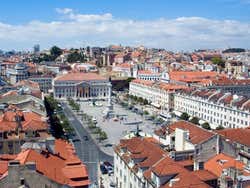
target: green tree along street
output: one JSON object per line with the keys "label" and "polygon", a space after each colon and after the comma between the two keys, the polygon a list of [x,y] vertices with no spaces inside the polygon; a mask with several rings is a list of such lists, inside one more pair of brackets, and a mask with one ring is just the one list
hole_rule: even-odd
{"label": "green tree along street", "polygon": [[80,109],[80,105],[73,100],[74,99],[68,98],[68,102],[70,106],[71,106],[73,110],[79,111]]}
{"label": "green tree along street", "polygon": [[216,127],[216,130],[223,130],[224,128],[224,127],[220,125],[221,126]]}
{"label": "green tree along street", "polygon": [[190,121],[191,123],[199,125],[199,119],[197,117],[193,117]]}
{"label": "green tree along street", "polygon": [[68,139],[70,135],[74,132],[72,127],[70,127],[69,122],[67,118],[63,112],[60,105],[59,104],[52,96],[47,96],[49,97],[45,97],[45,105],[47,113],[49,117],[51,127],[49,128],[51,129],[50,131],[52,135],[56,138]]}
{"label": "green tree along street", "polygon": [[188,121],[190,116],[185,112],[181,114],[180,118],[183,120]]}
{"label": "green tree along street", "polygon": [[142,97],[138,97],[133,95],[128,95],[128,96],[133,102],[138,103],[142,105],[148,105],[149,103],[147,99],[143,99]]}
{"label": "green tree along street", "polygon": [[203,128],[209,130],[211,130],[211,128],[209,124],[209,123],[206,122],[201,125],[202,127]]}
{"label": "green tree along street", "polygon": [[99,135],[99,139],[102,140],[106,140],[108,138],[106,132],[102,131],[101,131]]}
{"label": "green tree along street", "polygon": [[97,135],[98,135],[99,142],[100,141],[102,141],[108,139],[107,133],[104,131],[99,127],[97,127],[95,122],[93,122],[92,117],[86,114],[83,114],[83,120],[87,122],[88,128],[89,128],[91,133]]}

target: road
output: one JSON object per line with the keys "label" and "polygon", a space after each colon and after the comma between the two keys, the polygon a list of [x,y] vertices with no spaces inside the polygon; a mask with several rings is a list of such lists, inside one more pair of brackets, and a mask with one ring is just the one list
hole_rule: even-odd
{"label": "road", "polygon": [[[86,164],[88,168],[89,176],[90,179],[92,183],[97,182],[98,182],[98,165],[100,161],[108,161],[112,163],[113,163],[113,157],[108,155],[101,151],[99,147],[94,141],[89,134],[85,129],[82,124],[76,117],[68,106],[64,103],[62,105],[64,112],[68,119],[71,125],[75,130],[76,134],[76,138],[80,138],[80,141],[76,142],[74,142],[74,144],[77,154],[84,164]],[[86,135],[88,138],[88,140],[85,140]]]}

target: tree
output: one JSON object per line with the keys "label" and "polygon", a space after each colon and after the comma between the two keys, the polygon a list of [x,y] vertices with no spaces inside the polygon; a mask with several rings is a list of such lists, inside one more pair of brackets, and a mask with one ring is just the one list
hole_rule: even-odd
{"label": "tree", "polygon": [[193,117],[190,122],[194,124],[198,124],[197,125],[199,124],[199,119],[197,117]]}
{"label": "tree", "polygon": [[220,124],[217,128],[216,126],[216,130],[223,130],[225,128],[221,125]]}
{"label": "tree", "polygon": [[77,51],[73,51],[75,52],[70,53],[67,58],[67,60],[69,63],[78,62],[79,61],[80,62],[84,62],[85,60],[84,55],[80,53],[77,52]]}
{"label": "tree", "polygon": [[211,60],[213,64],[214,64],[222,68],[225,68],[225,62],[222,58],[218,57],[213,57]]}
{"label": "tree", "polygon": [[240,48],[230,48],[225,50],[221,53],[237,53],[244,52],[247,50]]}
{"label": "tree", "polygon": [[108,138],[106,132],[102,131],[101,131],[99,135],[99,139],[102,140],[106,140]]}
{"label": "tree", "polygon": [[148,105],[148,100],[146,99],[144,99],[143,102],[144,105]]}
{"label": "tree", "polygon": [[53,46],[50,50],[50,54],[53,60],[54,60],[59,56],[62,54],[62,50],[58,47],[57,46]]}
{"label": "tree", "polygon": [[187,121],[188,120],[190,116],[185,112],[181,114],[183,115],[180,116],[181,119]]}
{"label": "tree", "polygon": [[206,122],[201,125],[202,127],[203,128],[209,130],[211,130],[211,128],[209,124],[209,123]]}

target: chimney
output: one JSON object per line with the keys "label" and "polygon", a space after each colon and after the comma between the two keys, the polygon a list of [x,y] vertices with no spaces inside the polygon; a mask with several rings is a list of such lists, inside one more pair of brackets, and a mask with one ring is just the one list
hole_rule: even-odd
{"label": "chimney", "polygon": [[22,130],[22,117],[20,115],[16,114],[15,116],[15,120],[17,125],[16,126],[16,130],[17,132]]}
{"label": "chimney", "polygon": [[177,179],[171,179],[169,183],[169,187],[173,187],[173,184],[178,181],[180,181],[180,178],[175,178]]}
{"label": "chimney", "polygon": [[13,182],[19,182],[20,170],[21,170],[20,167],[20,162],[18,161],[12,160],[14,161],[9,161],[8,166],[8,176],[11,180]]}
{"label": "chimney", "polygon": [[55,154],[55,138],[53,137],[50,137],[46,138],[45,142],[46,148],[50,153]]}

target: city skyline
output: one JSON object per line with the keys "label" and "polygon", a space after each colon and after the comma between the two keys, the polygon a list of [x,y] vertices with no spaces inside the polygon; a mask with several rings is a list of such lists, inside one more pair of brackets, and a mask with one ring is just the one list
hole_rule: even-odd
{"label": "city skyline", "polygon": [[20,2],[16,1],[2,3],[0,10],[0,36],[1,42],[0,49],[7,50],[17,49],[18,50],[30,50],[34,44],[40,44],[42,49],[48,48],[55,45],[65,48],[85,46],[106,46],[110,44],[119,44],[132,46],[145,45],[146,47],[165,48],[169,50],[191,50],[203,48],[214,48],[221,49],[231,47],[236,47],[249,48],[250,36],[250,25],[249,20],[250,2],[247,0],[218,0],[198,2],[192,1],[187,2],[179,0],[178,2],[152,1],[148,1],[144,3],[140,0],[134,2],[130,1],[125,3],[121,2],[118,3],[112,0],[103,2],[91,1],[81,2],[77,0],[71,1],[59,1],[54,0],[39,2],[35,4],[30,1]]}

